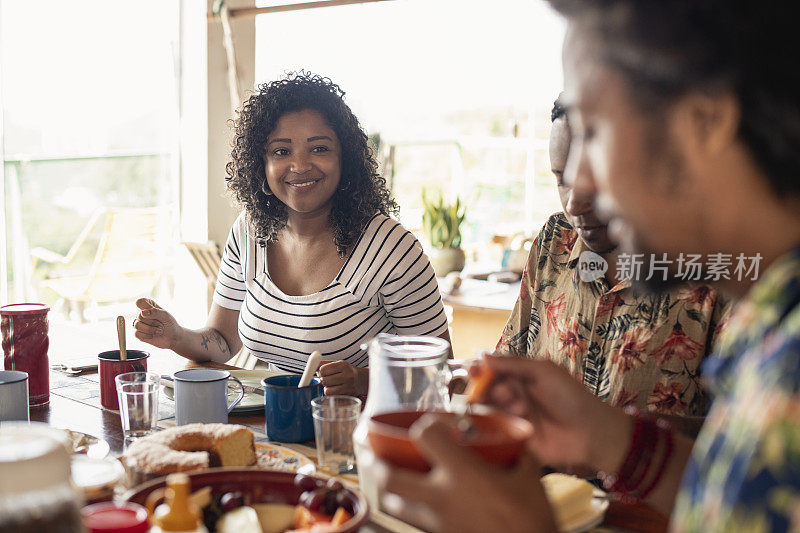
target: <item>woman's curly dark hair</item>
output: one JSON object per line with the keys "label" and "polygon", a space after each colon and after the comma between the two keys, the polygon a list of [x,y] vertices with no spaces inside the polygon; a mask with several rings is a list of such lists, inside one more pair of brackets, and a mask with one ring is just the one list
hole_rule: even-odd
{"label": "woman's curly dark hair", "polygon": [[288,74],[287,78],[259,85],[256,92],[244,104],[235,122],[235,136],[231,155],[232,159],[226,166],[228,189],[245,210],[257,238],[263,244],[276,241],[278,233],[285,226],[287,218],[287,206],[274,195],[264,193],[263,186],[266,179],[264,159],[267,138],[283,114],[312,109],[322,114],[337,136],[341,146],[341,177],[339,185],[332,198],[332,207],[329,219],[338,253],[343,256],[359,236],[371,217],[378,213],[388,216],[397,212],[398,208],[391,196],[384,179],[378,172],[378,165],[368,144],[368,138],[351,110],[343,100],[344,92],[328,78],[300,71]]}

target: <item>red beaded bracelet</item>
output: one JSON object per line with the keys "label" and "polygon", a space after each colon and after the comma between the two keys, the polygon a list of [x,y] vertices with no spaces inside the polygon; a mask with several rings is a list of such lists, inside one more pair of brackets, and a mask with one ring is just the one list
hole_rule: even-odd
{"label": "red beaded bracelet", "polygon": [[643,434],[643,421],[637,417],[634,421],[634,428],[631,443],[624,460],[619,470],[616,474],[606,474],[600,471],[599,477],[603,483],[604,488],[608,491],[613,492],[626,492],[626,484],[632,473],[632,469],[636,467],[637,462],[633,460],[633,456],[641,446],[641,441]]}
{"label": "red beaded bracelet", "polygon": [[[664,419],[654,420],[641,414],[638,410],[629,409],[625,411],[634,416],[634,428],[630,447],[617,474],[597,473],[603,484],[604,488],[624,503],[634,503],[645,497],[652,492],[662,478],[674,448],[674,436],[670,426]],[[654,459],[658,451],[661,452],[657,467],[653,474]],[[647,485],[641,487],[648,480]]]}
{"label": "red beaded bracelet", "polygon": [[644,482],[646,478],[656,450],[658,439],[658,433],[657,429],[651,421],[638,416],[637,420],[642,420],[642,435],[641,442],[635,464],[634,473],[627,480],[625,489],[627,493],[635,493]]}
{"label": "red beaded bracelet", "polygon": [[667,465],[672,455],[674,448],[674,435],[669,424],[661,418],[656,423],[660,434],[663,434],[665,440],[664,443],[665,449],[661,457],[661,461],[657,470],[650,484],[642,490],[639,497],[642,499],[646,498],[656,486],[663,476]]}

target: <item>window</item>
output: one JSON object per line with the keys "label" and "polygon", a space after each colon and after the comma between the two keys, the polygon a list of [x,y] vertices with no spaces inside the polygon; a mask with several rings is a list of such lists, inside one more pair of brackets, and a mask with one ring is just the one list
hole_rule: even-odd
{"label": "window", "polygon": [[[51,324],[60,322],[71,310],[73,319],[96,320],[117,313],[104,307],[120,303],[131,313],[131,293],[140,290],[169,292],[169,261],[177,239],[177,101],[176,62],[178,27],[178,2],[161,0],[60,2],[55,0],[0,2],[0,87],[2,154],[0,231],[3,235],[0,282],[1,302],[40,301],[52,305]],[[104,269],[123,267],[110,249],[112,235],[131,254],[142,222],[153,221],[151,250],[158,252],[157,265],[151,253],[129,258],[127,269],[140,273],[151,268],[150,279],[117,270],[118,285],[95,286],[88,297],[82,286]],[[155,213],[152,217],[112,218],[122,212],[129,215]],[[108,252],[98,264],[99,245],[106,244]],[[59,261],[79,241],[68,261]]]}
{"label": "window", "polygon": [[549,215],[561,208],[547,158],[550,109],[562,86],[560,55],[564,29],[562,21],[543,3],[524,0],[398,0],[389,2],[259,15],[256,21],[256,83],[274,80],[288,71],[304,69],[330,77],[346,91],[346,99],[370,135],[380,135],[382,157],[392,159],[386,168],[401,209],[400,218],[407,227],[417,230],[421,224],[421,188],[426,187],[464,198],[468,205],[465,244],[478,250],[493,234],[536,233]]}

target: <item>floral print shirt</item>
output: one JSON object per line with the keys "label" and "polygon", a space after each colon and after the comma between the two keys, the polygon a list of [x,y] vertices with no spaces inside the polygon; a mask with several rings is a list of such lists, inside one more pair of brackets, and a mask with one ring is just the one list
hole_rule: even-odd
{"label": "floral print shirt", "polygon": [[800,531],[800,247],[773,263],[751,288],[747,297],[736,308],[713,356],[704,366],[703,374],[714,397],[713,405],[694,446],[672,517],[672,529],[679,532],[729,532]]}
{"label": "floral print shirt", "polygon": [[699,377],[700,364],[707,355],[729,309],[713,289],[705,285],[687,285],[658,294],[637,294],[627,279],[610,288],[604,277],[589,283],[580,279],[576,266],[581,253],[587,249],[562,212],[551,216],[533,244],[522,278],[520,294],[497,348],[517,356],[547,358],[566,368],[594,394],[618,406],[635,405],[643,410],[664,414],[702,416],[707,412],[707,402]]}

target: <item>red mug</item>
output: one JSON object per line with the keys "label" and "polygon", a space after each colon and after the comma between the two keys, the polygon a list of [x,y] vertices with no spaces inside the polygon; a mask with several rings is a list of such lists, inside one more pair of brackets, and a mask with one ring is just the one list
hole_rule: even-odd
{"label": "red mug", "polygon": [[40,406],[49,403],[49,367],[48,350],[49,346],[48,327],[48,317],[49,307],[44,304],[32,303],[9,304],[0,308],[0,330],[2,334],[2,346],[4,354],[4,369],[27,372],[29,376],[29,406]]}
{"label": "red mug", "polygon": [[118,375],[131,372],[147,372],[147,358],[149,358],[149,353],[137,350],[126,350],[126,361],[120,361],[120,354],[119,350],[104,351],[98,355],[99,363],[98,367],[99,371],[101,404],[104,408],[114,410],[119,410],[118,397],[116,387],[115,379]]}

